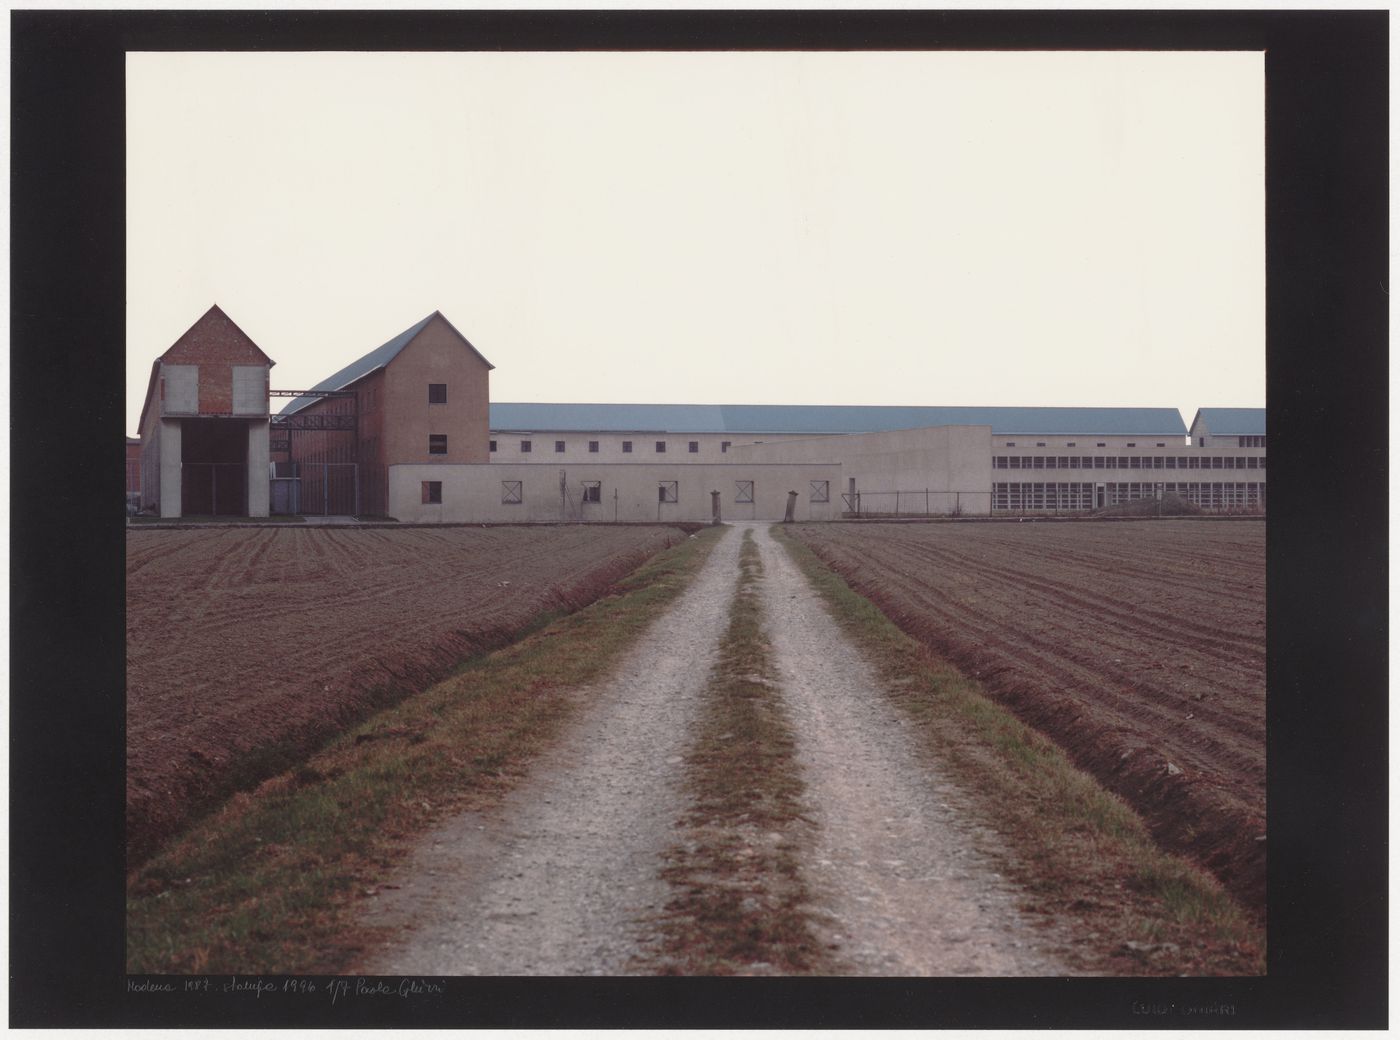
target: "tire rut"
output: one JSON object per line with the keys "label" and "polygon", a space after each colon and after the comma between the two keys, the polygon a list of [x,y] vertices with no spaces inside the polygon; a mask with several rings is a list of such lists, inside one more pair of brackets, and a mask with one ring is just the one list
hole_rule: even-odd
{"label": "tire rut", "polygon": [[611,975],[627,973],[627,964],[649,937],[642,922],[663,906],[668,890],[660,879],[661,861],[684,803],[679,780],[686,743],[726,621],[741,538],[728,530],[686,593],[641,637],[604,688],[594,691],[570,732],[493,813],[457,815],[433,832],[394,882],[402,887],[384,889],[362,923],[398,933],[388,946],[367,957],[363,970],[387,974],[481,975]]}

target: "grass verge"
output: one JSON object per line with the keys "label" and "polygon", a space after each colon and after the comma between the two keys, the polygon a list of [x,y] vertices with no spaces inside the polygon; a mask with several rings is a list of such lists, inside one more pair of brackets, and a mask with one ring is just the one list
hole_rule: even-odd
{"label": "grass verge", "polygon": [[663,875],[675,894],[660,918],[660,940],[644,967],[665,974],[705,975],[806,974],[828,968],[823,949],[810,931],[804,909],[808,896],[799,868],[809,829],[803,815],[803,783],[793,757],[794,740],[778,688],[765,633],[758,588],[763,568],[750,530],[745,532],[740,557],[740,571],[728,627],[712,674],[694,740],[686,758],[686,783],[691,805],[681,822],[682,837],[667,853]]}
{"label": "grass verge", "polygon": [[835,619],[874,664],[890,697],[914,727],[924,745],[981,806],[1011,851],[1006,869],[1028,895],[1023,908],[1045,929],[1069,922],[1068,953],[1077,971],[1107,975],[1257,975],[1265,972],[1264,932],[1209,874],[1157,847],[1137,813],[1074,766],[1058,747],[992,701],[979,686],[901,630],[806,547],[775,525],[772,531],[829,606]]}
{"label": "grass verge", "polygon": [[665,607],[685,589],[712,549],[721,531],[709,529],[661,553],[616,585],[608,596],[490,655],[469,661],[450,678],[349,730],[304,762],[242,794],[174,840],[127,879],[127,970],[132,973],[337,973],[353,963],[375,936],[356,925],[358,905],[409,850],[413,839],[450,811],[489,808],[522,776],[528,763],[555,738],[589,690]]}

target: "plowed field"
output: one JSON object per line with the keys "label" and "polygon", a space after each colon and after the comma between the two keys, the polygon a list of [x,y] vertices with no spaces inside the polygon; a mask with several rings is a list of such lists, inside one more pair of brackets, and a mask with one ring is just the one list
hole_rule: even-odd
{"label": "plowed field", "polygon": [[354,529],[227,528],[212,530],[130,530],[127,537],[127,819],[129,860],[136,861],[191,816],[235,785],[255,780],[370,710],[436,681],[463,657],[501,645],[545,612],[584,606],[655,552],[686,537],[677,527]]}
{"label": "plowed field", "polygon": [[1263,522],[1182,522],[797,525],[791,531],[906,631],[977,679],[1028,723],[1058,742],[1084,768],[1138,809],[1161,844],[1204,865],[1249,906],[1262,909],[1265,889],[1265,533]]}

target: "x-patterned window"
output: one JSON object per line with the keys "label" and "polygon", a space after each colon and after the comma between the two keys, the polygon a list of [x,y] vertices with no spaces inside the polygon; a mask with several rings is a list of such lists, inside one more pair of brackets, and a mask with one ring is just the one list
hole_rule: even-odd
{"label": "x-patterned window", "polygon": [[523,499],[522,481],[502,481],[502,498],[501,500],[503,504],[518,504],[522,503]]}
{"label": "x-patterned window", "polygon": [[601,500],[601,481],[582,481],[582,501],[586,503],[599,503]]}
{"label": "x-patterned window", "polygon": [[752,503],[754,500],[754,481],[735,481],[736,492],[735,499],[735,503]]}
{"label": "x-patterned window", "polygon": [[820,503],[829,502],[829,482],[824,480],[819,481],[810,481],[810,501]]}
{"label": "x-patterned window", "polygon": [[678,500],[678,481],[660,481],[658,484],[658,501],[664,503],[676,503]]}

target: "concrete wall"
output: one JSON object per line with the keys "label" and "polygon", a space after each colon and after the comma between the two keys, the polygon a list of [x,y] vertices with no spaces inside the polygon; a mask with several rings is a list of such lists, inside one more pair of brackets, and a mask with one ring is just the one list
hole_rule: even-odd
{"label": "concrete wall", "polygon": [[254,419],[247,421],[247,472],[248,476],[247,513],[248,517],[268,517],[270,504],[269,463],[269,420],[264,418],[260,420]]}
{"label": "concrete wall", "polygon": [[162,363],[160,369],[160,377],[162,384],[161,415],[199,415],[199,367],[195,365]]}
{"label": "concrete wall", "polygon": [[231,406],[233,415],[265,417],[269,414],[268,381],[268,367],[264,365],[231,365],[232,393]]}
{"label": "concrete wall", "polygon": [[[480,465],[393,465],[389,466],[390,515],[407,522],[603,522],[710,521],[712,513],[711,491],[720,491],[721,519],[782,520],[790,490],[799,492],[794,514],[797,520],[831,520],[840,516],[840,466],[816,464],[656,464],[634,465],[582,464],[494,464]],[[423,504],[423,481],[442,482],[442,503]],[[590,480],[600,483],[599,503],[582,502],[583,485]],[[676,482],[676,502],[660,502],[658,491],[661,482]],[[503,482],[520,482],[520,502],[503,501]],[[811,481],[825,481],[828,487],[827,502],[812,502]],[[736,502],[738,481],[752,482],[754,502]]]}
{"label": "concrete wall", "polygon": [[158,458],[158,474],[159,488],[157,502],[160,517],[172,518],[182,516],[182,419],[161,419],[156,433],[159,439]]}
{"label": "concrete wall", "polygon": [[817,460],[840,465],[842,482],[832,495],[840,501],[839,493],[860,492],[862,506],[866,511],[897,512],[894,492],[927,492],[917,504],[908,494],[900,497],[910,510],[944,513],[987,513],[990,508],[990,461],[987,449],[990,426],[947,426],[864,434],[854,434],[731,448],[733,463]]}

